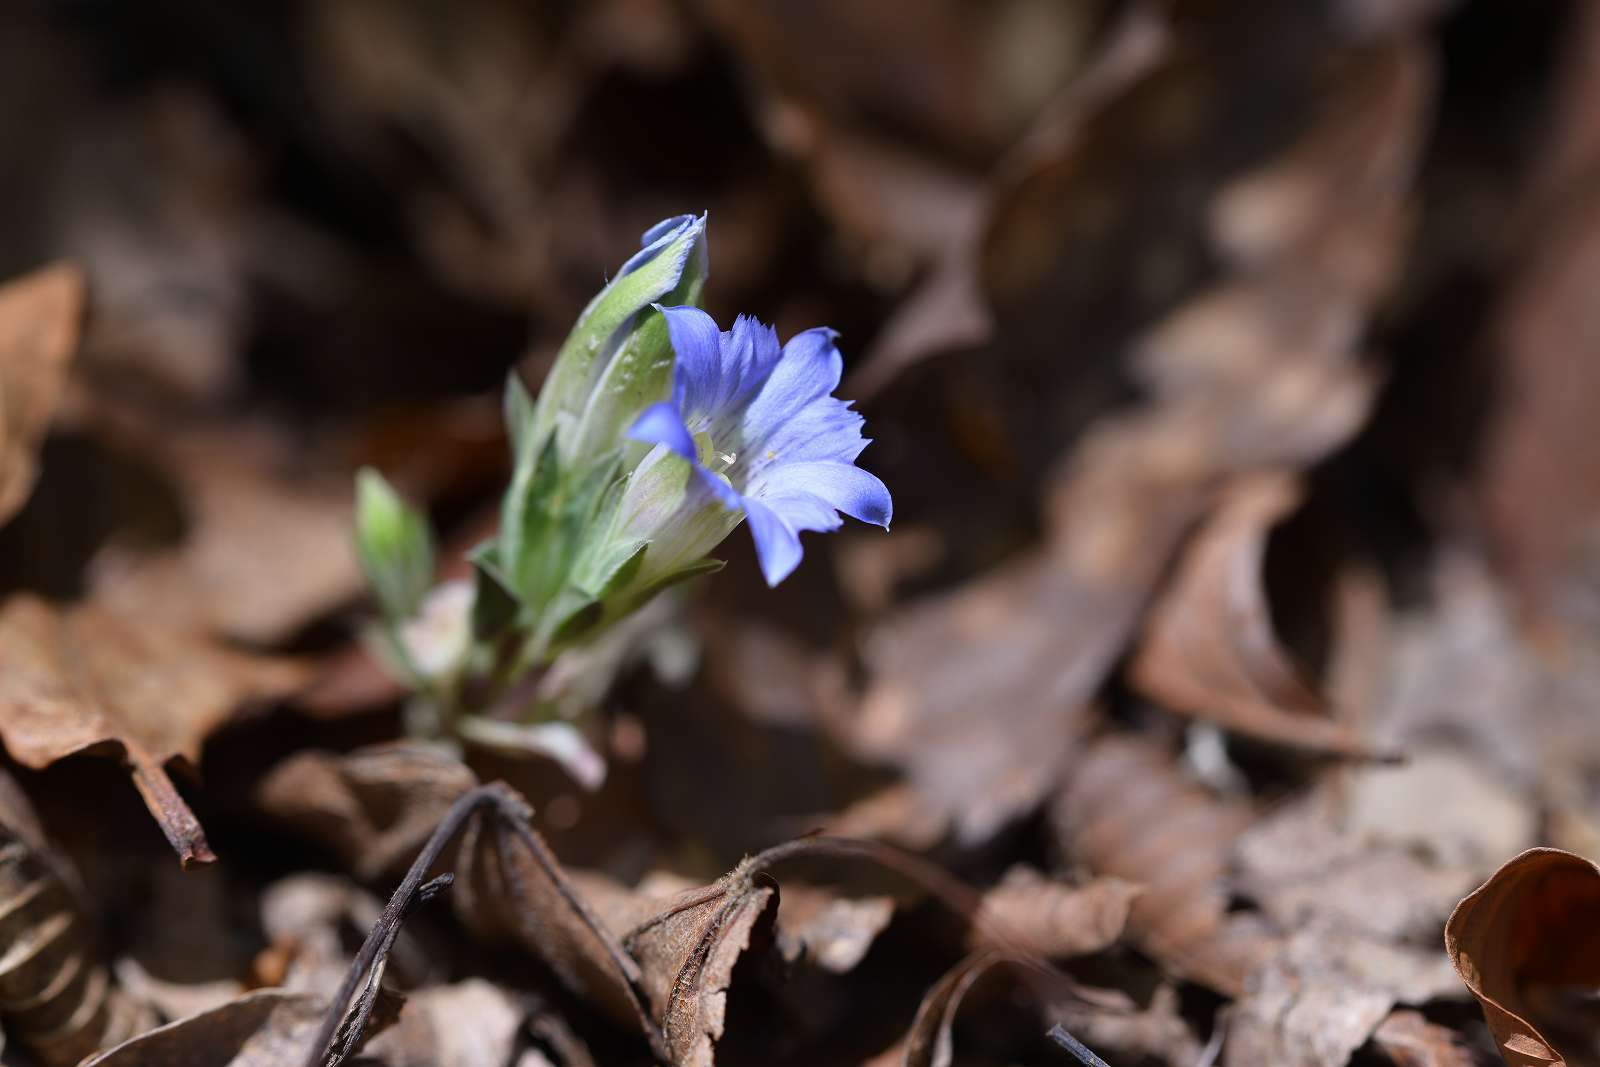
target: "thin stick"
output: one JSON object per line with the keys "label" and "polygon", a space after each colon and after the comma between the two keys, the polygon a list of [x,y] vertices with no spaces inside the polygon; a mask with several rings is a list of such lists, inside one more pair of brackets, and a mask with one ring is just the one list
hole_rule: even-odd
{"label": "thin stick", "polygon": [[[449,883],[440,879],[424,885],[425,877],[451,840],[468,819],[484,807],[499,808],[514,819],[527,817],[526,806],[499,783],[476,787],[458,798],[440,822],[386,906],[358,953],[338,993],[333,1000],[315,1041],[304,1062],[305,1067],[323,1067],[350,1003],[367,974],[389,952],[407,913],[416,902],[442,890]],[[363,1008],[370,1012],[372,997],[363,997],[363,1003],[357,1007],[356,1024],[332,1062],[337,1063],[359,1039]]]}
{"label": "thin stick", "polygon": [[1071,1035],[1061,1024],[1058,1023],[1052,1027],[1047,1036],[1059,1046],[1065,1049],[1087,1067],[1111,1067],[1106,1062]]}

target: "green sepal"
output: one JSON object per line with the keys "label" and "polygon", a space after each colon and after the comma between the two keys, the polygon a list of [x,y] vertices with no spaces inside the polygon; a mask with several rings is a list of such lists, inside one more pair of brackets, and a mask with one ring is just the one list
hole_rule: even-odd
{"label": "green sepal", "polygon": [[513,457],[520,456],[526,443],[533,438],[536,407],[535,402],[517,371],[513,369],[508,376],[503,399],[503,415],[507,433],[511,442]]}
{"label": "green sepal", "polygon": [[581,455],[610,447],[627,432],[628,426],[649,405],[667,397],[670,391],[674,354],[664,316],[657,311],[647,310],[601,373],[574,432],[574,453]]}
{"label": "green sepal", "polygon": [[618,275],[590,301],[559,352],[539,395],[534,422],[541,433],[555,428],[558,412],[576,414],[584,409],[598,366],[603,366],[621,346],[635,317],[651,304],[662,301],[684,302],[698,297],[709,267],[704,244],[705,216],[685,223],[653,256],[632,270]]}
{"label": "green sepal", "polygon": [[608,616],[614,618],[631,612],[641,607],[661,592],[695,578],[717,572],[725,567],[725,561],[712,558],[705,558],[675,568],[657,576],[639,589],[628,592],[613,605],[608,605]]}
{"label": "green sepal", "polygon": [[479,545],[468,554],[474,569],[474,591],[471,615],[472,636],[476,642],[489,642],[501,636],[516,620],[520,606],[499,566],[496,542],[490,541]]}

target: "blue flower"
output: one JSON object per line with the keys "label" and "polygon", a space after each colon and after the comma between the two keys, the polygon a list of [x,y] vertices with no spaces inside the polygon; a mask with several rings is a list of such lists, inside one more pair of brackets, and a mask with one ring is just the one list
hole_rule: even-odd
{"label": "blue flower", "polygon": [[[633,424],[628,436],[659,447],[641,463],[642,470],[669,451],[689,462],[700,485],[678,507],[692,511],[707,494],[724,509],[748,519],[765,579],[774,586],[794,570],[801,558],[800,531],[835,531],[842,523],[839,513],[888,528],[892,507],[888,490],[878,478],[854,464],[869,441],[860,435],[864,418],[831,393],[839,384],[843,364],[831,329],[816,328],[800,333],[780,348],[774,329],[741,315],[730,331],[720,331],[711,316],[694,307],[662,307],[675,357],[672,398],[648,407]],[[698,532],[687,539],[701,543],[714,534],[705,522],[690,522]],[[683,559],[700,545],[678,544],[669,554]]]}

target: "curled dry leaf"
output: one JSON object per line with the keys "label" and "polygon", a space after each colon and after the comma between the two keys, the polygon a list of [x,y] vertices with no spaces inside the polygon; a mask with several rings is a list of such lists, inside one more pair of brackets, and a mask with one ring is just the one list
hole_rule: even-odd
{"label": "curled dry leaf", "polygon": [[[475,817],[462,833],[461,859],[451,897],[458,915],[478,936],[497,941],[510,941],[544,960],[568,988],[620,1024],[639,1028],[659,1052],[664,1051],[660,1028],[640,996],[643,980],[640,966],[623,947],[617,934],[605,925],[539,835],[527,823],[515,823],[496,812]],[[507,786],[505,792],[522,803]]]}
{"label": "curled dry leaf", "polygon": [[1085,752],[1051,811],[1065,853],[1100,875],[1127,879],[1145,887],[1129,912],[1128,927],[1134,942],[1177,973],[1237,996],[1265,945],[1261,935],[1227,922],[1228,896],[1224,878],[1234,838],[1254,819],[1250,807],[1221,800],[1183,777],[1163,749],[1146,741],[1108,737]]}
{"label": "curled dry leaf", "polygon": [[[1066,978],[1041,968],[1036,959],[999,950],[988,950],[968,956],[949,971],[924,995],[912,1024],[903,1042],[903,1067],[950,1067],[954,1060],[953,1027],[957,1016],[969,994],[986,979],[1008,971],[1032,984],[1037,994],[1049,995],[1054,989],[1072,1000],[1078,988]],[[1131,1008],[1120,995],[1109,997],[1098,995],[1089,1002],[1103,1002],[1103,1007]]]}
{"label": "curled dry leaf", "polygon": [[0,606],[0,736],[12,757],[35,770],[82,751],[111,751],[123,757],[147,805],[183,863],[214,860],[199,823],[165,772],[165,765],[175,757],[196,763],[202,741],[243,703],[283,697],[304,683],[304,670],[295,662],[235,652],[194,634],[166,629],[89,604],[63,609],[31,595],[15,595]]}
{"label": "curled dry leaf", "polygon": [[84,279],[78,268],[69,265],[55,265],[0,286],[0,524],[11,518],[27,499],[36,477],[36,452],[51,421],[79,335],[84,299]]}
{"label": "curled dry leaf", "polygon": [[860,757],[898,766],[929,808],[953,823],[959,840],[977,842],[1040,801],[1066,770],[1087,726],[1084,710],[1132,635],[1148,598],[1218,483],[1245,470],[1307,466],[1350,438],[1366,418],[1377,381],[1356,359],[1360,325],[1386,290],[1406,235],[1405,195],[1432,85],[1427,54],[1413,42],[1395,42],[1364,52],[1328,91],[1333,138],[1360,178],[1340,186],[1342,197],[1295,199],[1296,212],[1273,214],[1270,227],[1255,217],[1265,176],[1294,174],[1268,166],[1224,190],[1212,242],[1238,264],[1239,271],[1149,327],[1131,347],[1155,398],[1143,407],[1099,422],[1078,443],[1049,502],[1050,544],[954,592],[917,602],[887,618],[868,634],[864,655],[871,679],[857,720],[845,724],[845,740]]}
{"label": "curled dry leaf", "polygon": [[708,1067],[714,1062],[714,1045],[725,1029],[727,993],[735,964],[752,943],[759,923],[777,905],[777,884],[760,868],[764,857],[758,854],[710,885],[689,888],[663,897],[646,892],[633,892],[594,874],[576,875],[567,883],[592,903],[592,912],[624,949],[648,1005],[652,1028],[659,1028],[661,1044],[675,1066]]}
{"label": "curled dry leaf", "polygon": [[803,958],[828,971],[841,974],[853,970],[866,955],[876,938],[886,929],[894,915],[895,901],[891,897],[875,896],[858,899],[845,898],[818,887],[793,884],[784,887],[776,934],[779,950],[790,962]]}
{"label": "curled dry leaf", "polygon": [[319,998],[269,989],[249,993],[225,1005],[146,1032],[87,1060],[81,1067],[279,1067],[299,1062],[314,1037],[326,1006]]}
{"label": "curled dry leaf", "polygon": [[714,1062],[713,1045],[725,1030],[727,997],[735,963],[752,944],[758,923],[777,903],[777,885],[771,878],[746,863],[710,886],[687,891],[661,906],[656,914],[630,929],[622,938],[623,945],[640,966],[642,983],[674,1064],[683,1067],[709,1067]]}
{"label": "curled dry leaf", "polygon": [[264,810],[333,850],[358,877],[367,882],[400,872],[422,846],[456,798],[477,784],[474,774],[458,760],[438,750],[415,744],[400,742],[369,747],[341,755],[319,752],[298,753],[281,763],[262,781],[257,794]]}
{"label": "curled dry leaf", "polygon": [[1116,878],[1099,879],[1077,887],[1054,881],[1031,869],[1020,867],[1010,870],[1002,882],[984,893],[977,920],[973,924],[970,937],[971,947],[1008,947],[997,940],[1002,937],[1013,950],[1021,949],[1048,960],[1098,952],[1115,943],[1123,933],[1131,908],[1143,890],[1138,885]]}
{"label": "curled dry leaf", "polygon": [[965,997],[988,973],[997,968],[1016,965],[1019,961],[1001,952],[989,951],[975,954],[962,961],[943,976],[924,996],[904,1043],[903,1067],[950,1067],[954,1057],[953,1024]]}
{"label": "curled dry leaf", "polygon": [[1172,710],[1210,720],[1224,727],[1259,739],[1344,756],[1372,756],[1372,747],[1350,728],[1330,717],[1327,703],[1305,680],[1275,636],[1263,583],[1262,566],[1269,530],[1294,510],[1301,496],[1291,476],[1280,472],[1240,477],[1222,492],[1213,512],[1186,548],[1177,576],[1153,608],[1143,643],[1130,669],[1132,684],[1146,695]]}
{"label": "curled dry leaf", "polygon": [[1445,946],[1458,974],[1479,1002],[1504,1059],[1514,1067],[1565,1067],[1570,1058],[1594,1053],[1566,1040],[1560,1048],[1540,1029],[1537,1002],[1557,998],[1562,990],[1600,988],[1600,864],[1554,848],[1532,848],[1504,864],[1488,881],[1460,902],[1445,926]]}
{"label": "curled dry leaf", "polygon": [[1476,1061],[1451,1030],[1431,1022],[1418,1012],[1411,1010],[1393,1011],[1377,1028],[1372,1035],[1372,1042],[1399,1067],[1474,1067]]}
{"label": "curled dry leaf", "polygon": [[71,1065],[100,1049],[128,1038],[154,1022],[149,1012],[116,986],[96,952],[90,922],[84,912],[75,875],[47,841],[25,796],[11,777],[0,772],[0,946],[0,1015],[8,1035],[46,1065]]}

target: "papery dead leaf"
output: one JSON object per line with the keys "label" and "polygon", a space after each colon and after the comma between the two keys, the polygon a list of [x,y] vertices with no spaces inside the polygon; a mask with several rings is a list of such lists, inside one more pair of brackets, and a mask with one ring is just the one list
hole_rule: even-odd
{"label": "papery dead leaf", "polygon": [[289,465],[270,441],[255,439],[238,427],[227,434],[202,428],[177,433],[124,425],[121,437],[163,465],[181,490],[187,528],[181,545],[148,554],[113,545],[91,564],[92,596],[107,606],[191,629],[210,629],[251,644],[268,645],[279,643],[314,619],[360,595],[363,582],[351,540],[353,502],[348,472],[283,473],[273,468]]}
{"label": "papery dead leaf", "polygon": [[[1333,919],[1344,931],[1345,939],[1363,937],[1383,943],[1432,943],[1455,903],[1481,878],[1488,866],[1467,834],[1451,830],[1445,819],[1410,812],[1425,808],[1459,809],[1462,829],[1480,817],[1483,839],[1524,847],[1534,828],[1532,816],[1524,807],[1508,807],[1485,786],[1492,799],[1476,805],[1462,793],[1474,784],[1471,778],[1450,780],[1434,772],[1438,758],[1431,753],[1420,760],[1421,774],[1410,765],[1383,770],[1415,782],[1417,790],[1435,789],[1433,794],[1388,787],[1376,793],[1367,782],[1327,781],[1305,797],[1283,804],[1238,836],[1234,846],[1230,884],[1286,931],[1297,930],[1316,917]],[[1495,814],[1520,816],[1507,827],[1494,825]],[[1375,807],[1387,799],[1396,806]]]}
{"label": "papery dead leaf", "polygon": [[[1362,321],[1387,286],[1406,231],[1404,195],[1431,85],[1427,55],[1419,46],[1397,41],[1372,49],[1329,89],[1331,102],[1353,93],[1368,98],[1353,131],[1337,105],[1328,108],[1367,173],[1346,202],[1294,223],[1298,244],[1262,238],[1252,247],[1264,258],[1286,260],[1237,284],[1248,293],[1219,332],[1183,324],[1193,305],[1182,305],[1134,345],[1156,398],[1150,404],[1096,425],[1075,448],[1049,503],[1049,549],[1006,564],[964,588],[916,603],[887,618],[868,635],[864,654],[871,679],[857,720],[844,725],[845,740],[860,756],[900,767],[930,808],[951,820],[961,841],[977,842],[1045,796],[1087,728],[1085,708],[1132,633],[1144,604],[1188,528],[1202,516],[1212,489],[1232,474],[1264,467],[1308,465],[1348,439],[1365,419],[1377,382],[1356,360],[1354,323]],[[1226,281],[1194,299],[1201,306],[1234,284]],[[1238,330],[1258,341],[1248,347],[1231,340]],[[1264,355],[1241,370],[1240,352]]]}
{"label": "papery dead leaf", "polygon": [[1099,952],[1115,943],[1122,935],[1131,908],[1143,891],[1141,886],[1115,878],[1100,879],[1076,886],[1054,881],[1027,867],[1013,868],[999,884],[984,892],[980,910],[968,939],[972,947],[1023,949],[1047,960]]}
{"label": "papery dead leaf", "polygon": [[[1137,580],[1097,579],[1041,555],[1010,564],[955,592],[914,604],[887,619],[868,638],[865,656],[874,680],[845,735],[859,757],[903,766],[925,805],[952,821],[961,841],[980,842],[1050,791],[1069,752],[1091,724],[1084,712],[1134,625],[1144,590]],[[1176,539],[1176,533],[1152,533],[1153,540]]]}
{"label": "papery dead leaf", "polygon": [[1372,1042],[1399,1067],[1474,1067],[1476,1060],[1452,1030],[1427,1020],[1421,1013],[1411,1010],[1393,1011],[1377,1028],[1372,1035]]}
{"label": "papery dead leaf", "polygon": [[665,1050],[660,1026],[639,994],[645,980],[639,965],[624,947],[618,935],[600,920],[581,892],[531,826],[511,826],[505,818],[492,815],[475,817],[462,834],[459,869],[451,895],[457,914],[477,935],[496,941],[511,941],[547,962],[566,986],[620,1024],[638,1028],[657,1050]]}
{"label": "papery dead leaf", "polygon": [[[537,1051],[519,1052],[529,1015],[528,1007],[507,991],[479,978],[454,984],[434,986],[408,995],[396,1023],[364,1044],[360,1057],[375,1059],[385,1067],[549,1067],[551,1061]],[[583,1044],[564,1026],[553,1019],[544,1027],[547,1043],[558,1046],[562,1067],[594,1067]]]}
{"label": "papery dead leaf", "polygon": [[1594,534],[1600,499],[1594,490],[1600,467],[1592,433],[1600,382],[1591,354],[1595,312],[1587,284],[1600,260],[1600,202],[1590,176],[1600,153],[1592,123],[1597,91],[1593,72],[1600,49],[1600,16],[1584,8],[1564,38],[1548,121],[1516,209],[1515,233],[1521,253],[1510,270],[1487,337],[1496,385],[1488,394],[1473,488],[1499,571],[1507,577],[1524,609],[1592,627],[1596,619],[1600,564]]}
{"label": "papery dead leaf", "polygon": [[92,923],[83,906],[81,887],[66,860],[50,846],[25,795],[10,776],[0,771],[0,946],[0,1017],[9,1036],[45,1064],[71,1065],[100,1049],[124,1040],[155,1022],[150,1011],[116,985],[98,954]]}
{"label": "papery dead leaf", "polygon": [[198,636],[153,625],[91,605],[62,609],[32,595],[15,595],[0,606],[0,734],[10,755],[35,770],[82,751],[110,751],[125,760],[147,805],[183,863],[214,860],[199,823],[166,774],[165,765],[176,757],[196,764],[203,739],[245,703],[283,697],[303,684],[306,674],[298,663],[235,652]]}
{"label": "papery dead leaf", "polygon": [[711,1067],[714,1061],[713,1046],[725,1031],[728,990],[735,965],[751,944],[757,924],[777,902],[777,886],[768,876],[743,864],[714,885],[688,891],[659,907],[658,913],[630,929],[620,940],[639,965],[642,983],[674,1064],[684,1067]]}
{"label": "papery dead leaf", "polygon": [[53,414],[78,340],[85,295],[84,277],[76,267],[62,264],[43,269],[0,286],[0,526],[21,508],[34,484],[37,453]]}
{"label": "papery dead leaf", "polygon": [[1284,1067],[1343,1067],[1400,1000],[1419,1003],[1451,993],[1450,972],[1437,952],[1399,942],[1372,940],[1341,924],[1313,918],[1302,923],[1250,977],[1246,992],[1229,1012],[1223,1060],[1225,1067],[1254,1067],[1265,1062]]}
{"label": "papery dead leaf", "polygon": [[456,798],[478,784],[472,772],[457,759],[438,750],[411,743],[400,742],[369,747],[340,755],[318,752],[300,752],[274,768],[257,789],[260,804],[268,813],[289,823],[335,851],[346,866],[365,882],[400,872],[422,846]]}
{"label": "papery dead leaf", "polygon": [[303,1058],[327,1007],[319,998],[269,989],[252,992],[223,1006],[146,1032],[85,1061],[82,1067],[284,1067]]}
{"label": "papery dead leaf", "polygon": [[902,1067],[950,1067],[954,1058],[954,1044],[952,1030],[956,1016],[967,994],[988,974],[996,968],[1015,966],[1019,961],[1003,953],[991,951],[970,956],[948,972],[925,994],[905,1040]]}
{"label": "papery dead leaf", "polygon": [[1227,922],[1228,893],[1224,878],[1234,837],[1254,820],[1248,805],[1223,801],[1183,778],[1161,747],[1135,738],[1108,738],[1097,743],[1079,758],[1070,779],[1051,811],[1064,851],[1099,875],[1129,879],[1145,889],[1133,904],[1127,921],[1133,941],[1174,971],[1236,996],[1268,943],[1259,933],[1235,928]]}
{"label": "papery dead leaf", "polygon": [[1261,573],[1269,529],[1295,509],[1300,495],[1291,477],[1279,472],[1242,477],[1223,491],[1211,516],[1188,544],[1177,575],[1152,610],[1145,637],[1129,672],[1134,686],[1168,709],[1202,718],[1251,737],[1335,755],[1373,756],[1373,746],[1346,725],[1332,718],[1326,700],[1310,686],[1275,637]]}
{"label": "papery dead leaf", "polygon": [[1052,1013],[1079,1039],[1102,1055],[1116,1059],[1118,1055],[1155,1057],[1169,1064],[1184,1065],[1202,1063],[1202,1044],[1183,1014],[1177,989],[1170,983],[1164,983],[1155,989],[1147,1004],[1137,1007],[1066,1003],[1052,1008]]}
{"label": "papery dead leaf", "polygon": [[895,912],[895,901],[892,897],[876,896],[855,899],[843,897],[821,888],[792,883],[782,889],[782,905],[777,918],[776,941],[785,960],[793,961],[804,958],[825,970],[840,974],[849,972],[861,962],[878,936],[887,928]]}
{"label": "papery dead leaf", "polygon": [[1600,987],[1600,872],[1600,865],[1568,852],[1535,847],[1508,861],[1486,882],[1460,902],[1445,926],[1445,947],[1459,976],[1478,1000],[1504,1059],[1514,1067],[1564,1067],[1579,1051],[1558,1048],[1541,1032],[1532,1002],[1544,990]]}
{"label": "papery dead leaf", "polygon": [[[968,995],[985,980],[1008,971],[1033,985],[1035,995],[1046,994],[1052,985],[1069,997],[1074,997],[1079,988],[1063,976],[1052,974],[1041,967],[1035,958],[991,949],[968,956],[944,975],[925,994],[902,1045],[901,1067],[950,1067],[954,1062],[954,1022]],[[1132,1008],[1120,994],[1108,996],[1093,990],[1095,995],[1089,1002],[1105,1007]]]}

